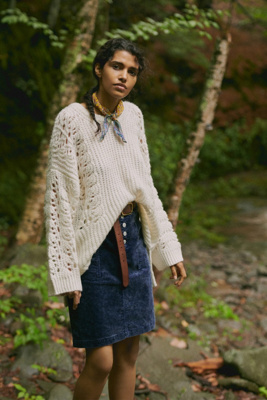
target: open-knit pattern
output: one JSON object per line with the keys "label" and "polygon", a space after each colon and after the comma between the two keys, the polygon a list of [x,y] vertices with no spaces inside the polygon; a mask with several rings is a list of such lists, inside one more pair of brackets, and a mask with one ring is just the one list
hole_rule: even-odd
{"label": "open-knit pattern", "polygon": [[[82,290],[80,276],[89,267],[92,256],[102,243],[124,207],[134,199],[138,204],[142,222],[145,242],[152,262],[160,271],[182,260],[181,246],[164,211],[151,177],[150,164],[142,114],[139,108],[130,102],[124,102],[124,111],[118,118],[122,127],[127,143],[123,143],[114,133],[111,126],[104,141],[99,142],[99,133],[96,133],[96,125],[89,113],[80,103],[74,103],[63,109],[57,116],[51,138],[45,207],[49,265],[49,294],[54,295],[76,290]],[[102,125],[104,117],[96,114],[97,121]]]}

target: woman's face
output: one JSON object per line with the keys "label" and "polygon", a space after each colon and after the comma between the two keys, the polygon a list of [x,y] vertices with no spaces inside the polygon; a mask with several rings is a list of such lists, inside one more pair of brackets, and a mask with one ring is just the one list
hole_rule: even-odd
{"label": "woman's face", "polygon": [[126,51],[122,50],[117,50],[112,57],[104,66],[102,70],[99,64],[96,64],[95,69],[96,74],[99,79],[99,93],[102,99],[114,99],[118,100],[122,99],[128,95],[136,84],[137,80],[139,66],[136,57],[130,53]]}

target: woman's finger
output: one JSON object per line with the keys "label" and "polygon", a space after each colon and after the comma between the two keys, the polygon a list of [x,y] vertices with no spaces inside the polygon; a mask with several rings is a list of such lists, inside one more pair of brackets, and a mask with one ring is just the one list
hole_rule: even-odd
{"label": "woman's finger", "polygon": [[183,282],[186,277],[187,277],[185,269],[183,262],[179,262],[179,263],[173,266],[171,266],[171,272],[172,274],[170,278],[176,280],[176,281],[174,284],[179,287]]}
{"label": "woman's finger", "polygon": [[80,302],[81,294],[81,292],[80,291],[76,291],[74,292],[73,303],[73,310],[76,310]]}

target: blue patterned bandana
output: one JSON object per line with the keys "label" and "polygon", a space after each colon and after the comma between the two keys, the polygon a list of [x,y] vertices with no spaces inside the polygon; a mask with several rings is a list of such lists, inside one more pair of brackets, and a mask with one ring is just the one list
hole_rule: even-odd
{"label": "blue patterned bandana", "polygon": [[125,144],[126,143],[127,143],[124,137],[122,132],[122,128],[120,123],[117,119],[122,113],[124,109],[124,105],[121,99],[113,113],[112,113],[106,108],[101,105],[97,97],[96,92],[94,92],[92,96],[92,99],[95,107],[99,110],[102,115],[104,115],[104,121],[103,128],[101,134],[100,141],[102,141],[105,137],[111,123],[113,123],[113,127],[115,134],[119,136]]}

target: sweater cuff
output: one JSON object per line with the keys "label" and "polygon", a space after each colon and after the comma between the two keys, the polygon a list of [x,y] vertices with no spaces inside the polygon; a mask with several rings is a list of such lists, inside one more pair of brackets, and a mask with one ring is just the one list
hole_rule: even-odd
{"label": "sweater cuff", "polygon": [[167,249],[165,251],[158,245],[153,249],[152,254],[152,262],[155,267],[159,270],[161,271],[169,267],[178,263],[179,262],[183,261],[183,258],[181,248],[181,244],[177,241],[175,248],[171,249],[173,250]]}
{"label": "sweater cuff", "polygon": [[48,294],[49,296],[62,295],[62,294],[75,291],[75,290],[82,291],[82,286],[80,274],[78,267],[76,272],[75,275],[71,274],[67,276],[58,276],[56,277],[58,278],[53,280],[53,277],[49,276],[48,281]]}

